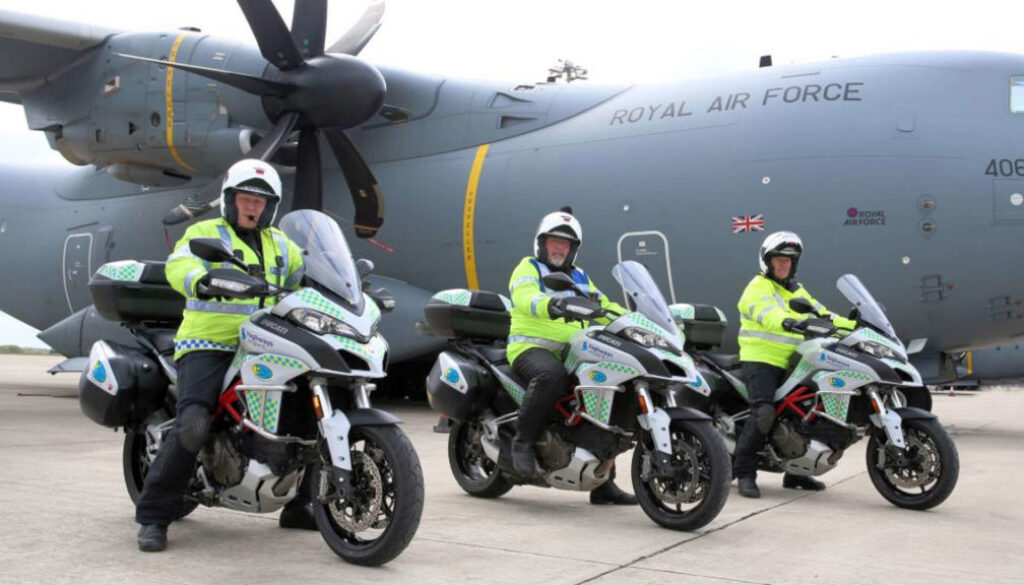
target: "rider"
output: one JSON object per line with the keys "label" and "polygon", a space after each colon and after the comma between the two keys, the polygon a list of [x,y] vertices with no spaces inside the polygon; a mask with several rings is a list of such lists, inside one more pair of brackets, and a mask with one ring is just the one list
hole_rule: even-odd
{"label": "rider", "polygon": [[[541,278],[552,272],[560,271],[570,276],[574,282],[604,309],[624,313],[624,309],[600,292],[582,269],[573,264],[582,241],[582,228],[569,207],[564,207],[561,211],[548,214],[541,220],[534,242],[535,256],[522,259],[512,274],[509,285],[510,295],[513,303],[507,357],[517,375],[530,381],[518,415],[516,437],[512,445],[513,467],[521,476],[535,475],[536,463],[533,445],[539,437],[558,399],[566,393],[569,381],[562,361],[569,339],[586,324],[561,318],[580,300],[574,291],[555,292],[546,290]],[[636,498],[614,485],[614,467],[608,480],[590,493],[591,504],[637,504]]]}
{"label": "rider", "polygon": [[[220,394],[224,377],[231,363],[239,341],[239,326],[262,304],[259,299],[211,298],[209,269],[232,267],[227,263],[216,265],[194,256],[188,247],[192,238],[220,238],[249,268],[249,272],[266,278],[270,283],[287,288],[297,286],[303,275],[302,251],[279,230],[271,227],[281,198],[281,180],[272,166],[260,160],[245,159],[231,166],[222,185],[221,218],[199,222],[189,227],[176,245],[166,264],[165,273],[170,285],[187,299],[183,319],[175,338],[178,395],[174,428],[164,441],[146,479],[136,512],[136,521],[142,525],[138,535],[139,550],[151,552],[165,550],[167,528],[182,505],[183,497],[192,477],[197,454],[207,439],[211,416]],[[305,481],[299,496],[286,506],[279,519],[281,527],[316,528]]]}
{"label": "rider", "polygon": [[[738,304],[741,320],[739,335],[740,359],[750,400],[750,414],[737,439],[735,450],[734,472],[741,497],[760,498],[760,492],[756,484],[757,455],[775,421],[773,398],[775,391],[785,379],[790,359],[804,337],[789,329],[806,316],[792,311],[788,304],[790,299],[800,297],[808,300],[820,316],[827,313],[825,307],[811,297],[808,291],[794,279],[803,249],[802,240],[794,232],[780,231],[766,236],[759,253],[760,273],[749,282]],[[825,484],[810,477],[786,473],[782,485],[791,489],[824,490]],[[852,329],[856,322],[829,313],[835,327]]]}

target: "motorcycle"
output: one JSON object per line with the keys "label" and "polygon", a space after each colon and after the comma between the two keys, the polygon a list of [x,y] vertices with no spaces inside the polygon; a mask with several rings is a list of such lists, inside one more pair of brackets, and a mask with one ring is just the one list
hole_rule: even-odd
{"label": "motorcycle", "polygon": [[[838,279],[837,287],[854,306],[849,317],[857,322],[853,331],[836,330],[828,314],[818,314],[806,299],[794,298],[788,304],[793,311],[812,316],[789,327],[789,331],[803,335],[805,340],[798,347],[786,380],[774,394],[776,420],[758,457],[760,470],[808,476],[822,475],[835,467],[847,449],[867,434],[866,466],[876,491],[897,507],[924,510],[940,505],[952,493],[958,479],[959,461],[955,443],[931,411],[931,397],[917,369],[908,361],[907,352],[881,307],[856,276],[848,274]],[[749,424],[748,395],[736,356],[711,353],[712,343],[690,348],[713,390],[709,396],[692,406],[710,414],[732,453],[742,425]],[[714,320],[713,307],[681,304],[670,307],[677,321],[687,326],[701,321],[696,312],[703,311],[705,320]]]}
{"label": "motorcycle", "polygon": [[[423,504],[423,477],[418,457],[394,415],[371,407],[372,380],[384,377],[389,345],[378,332],[381,308],[394,306],[386,290],[363,292],[361,278],[373,268],[369,261],[354,262],[339,226],[327,216],[311,209],[288,213],[279,226],[304,251],[305,271],[302,287],[292,291],[270,284],[260,272],[236,259],[228,242],[213,237],[190,240],[190,252],[210,265],[210,286],[201,291],[210,297],[260,298],[260,305],[228,305],[252,313],[239,330],[240,343],[224,381],[207,440],[199,452],[197,466],[178,518],[186,516],[200,504],[256,513],[273,513],[297,496],[305,475],[310,473],[316,525],[329,548],[348,563],[377,566],[390,561],[405,549],[418,528]],[[79,381],[79,401],[85,415],[103,426],[124,428],[123,468],[127,491],[137,504],[150,465],[174,425],[176,394],[173,338],[182,314],[183,300],[166,282],[163,263],[130,261],[103,264],[89,284],[96,309],[107,319],[119,321],[130,331],[141,350],[99,340],[91,349],[89,366]]]}
{"label": "motorcycle", "polygon": [[[635,447],[630,474],[640,507],[655,523],[673,530],[696,530],[715,518],[727,500],[730,475],[728,452],[706,414],[678,404],[679,393],[707,394],[707,383],[683,348],[682,340],[662,295],[643,265],[628,260],[615,266],[612,272],[636,310],[616,317],[609,325],[584,327],[571,339],[564,362],[572,382],[567,394],[558,401],[536,446],[537,468],[532,478],[515,474],[510,454],[519,405],[524,401],[526,381],[518,378],[505,358],[511,306],[510,300],[493,292],[456,289],[436,293],[425,309],[427,326],[433,333],[448,338],[449,348],[440,353],[427,379],[428,399],[432,407],[450,419],[448,457],[452,473],[462,489],[472,496],[498,498],[516,485],[535,485],[573,491],[591,491],[609,480],[616,456]],[[575,293],[568,317],[587,324],[605,313],[563,273],[551,273],[541,280],[548,290]]]}

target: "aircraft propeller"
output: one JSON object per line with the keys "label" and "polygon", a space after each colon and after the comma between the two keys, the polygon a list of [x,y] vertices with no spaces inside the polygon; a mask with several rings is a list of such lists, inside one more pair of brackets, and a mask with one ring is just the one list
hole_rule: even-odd
{"label": "aircraft propeller", "polygon": [[[319,136],[324,135],[352,194],[355,212],[354,225],[358,237],[372,237],[383,223],[384,204],[378,183],[365,161],[343,130],[365,122],[381,111],[386,93],[385,79],[376,68],[355,57],[379,29],[384,10],[384,0],[372,2],[357,23],[325,52],[327,0],[296,0],[293,13],[292,26],[289,30],[271,0],[237,0],[247,20],[263,56],[274,67],[268,67],[262,77],[182,63],[129,55],[120,56],[184,70],[237,88],[262,98],[265,110],[275,121],[274,128],[252,148],[248,157],[270,160],[296,128],[300,132],[296,152],[296,178],[292,209],[323,209],[323,188]],[[170,212],[164,219],[165,224],[178,223],[205,212],[218,203],[220,182],[215,180],[216,196],[211,202],[193,198]]]}

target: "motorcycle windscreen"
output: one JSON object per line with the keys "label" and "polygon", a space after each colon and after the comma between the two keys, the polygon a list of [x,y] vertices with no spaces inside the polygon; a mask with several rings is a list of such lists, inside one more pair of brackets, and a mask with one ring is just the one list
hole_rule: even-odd
{"label": "motorcycle windscreen", "polygon": [[660,290],[645,267],[638,262],[629,260],[619,263],[613,267],[612,274],[622,287],[635,308],[634,310],[642,314],[672,335],[672,343],[681,348],[683,343],[678,334],[678,330],[667,304]]}
{"label": "motorcycle windscreen", "polygon": [[279,227],[296,245],[307,252],[303,257],[305,265],[305,277],[316,282],[329,290],[350,305],[354,313],[361,314],[364,307],[364,299],[361,287],[361,280],[350,250],[339,226],[334,220],[325,214],[315,210],[306,209],[290,212],[282,218]]}
{"label": "motorcycle windscreen", "polygon": [[859,311],[862,320],[876,327],[893,339],[898,339],[894,329],[885,315],[884,311],[866,288],[856,276],[851,274],[847,274],[840,277],[837,282],[837,287],[840,291]]}

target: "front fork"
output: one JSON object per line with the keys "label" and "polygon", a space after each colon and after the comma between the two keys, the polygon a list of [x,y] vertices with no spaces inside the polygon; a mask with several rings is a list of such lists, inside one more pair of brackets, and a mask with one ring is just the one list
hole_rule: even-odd
{"label": "front fork", "polygon": [[[326,439],[331,465],[329,477],[332,484],[342,498],[347,498],[349,489],[352,484],[353,474],[349,438],[351,423],[343,411],[332,409],[325,379],[317,377],[310,380],[314,410],[316,414],[321,435]],[[355,400],[356,408],[371,408],[368,394],[370,389],[364,383],[355,388]]]}
{"label": "front fork", "polygon": [[[893,448],[899,453],[903,452],[906,446],[904,434],[902,430],[902,419],[896,411],[888,408],[876,390],[871,389],[868,394],[873,408],[875,412],[869,416],[869,420],[877,427],[884,431],[889,441],[888,445]],[[897,404],[895,406],[899,407],[901,405]]]}
{"label": "front fork", "polygon": [[[638,417],[638,422],[643,430],[650,432],[655,449],[650,454],[650,462],[653,469],[657,471],[659,475],[672,474],[671,468],[672,456],[671,418],[666,411],[655,406],[651,398],[647,385],[639,382],[636,386],[637,397],[641,405],[641,413]],[[677,403],[673,392],[665,392],[665,405],[670,408],[675,407]]]}

